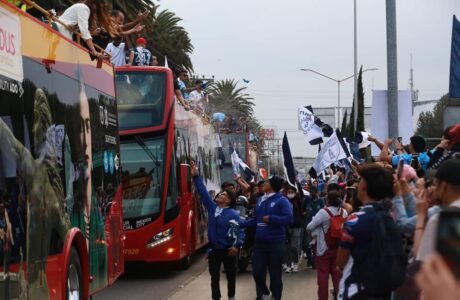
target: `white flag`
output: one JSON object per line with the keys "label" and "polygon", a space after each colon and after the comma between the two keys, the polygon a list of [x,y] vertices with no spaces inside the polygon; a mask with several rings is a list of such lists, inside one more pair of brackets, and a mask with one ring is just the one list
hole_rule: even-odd
{"label": "white flag", "polygon": [[336,130],[330,137],[328,141],[324,145],[320,152],[317,156],[313,164],[313,167],[318,175],[320,173],[333,163],[337,162],[342,159],[346,158],[350,156],[348,150],[344,144],[344,142],[342,138],[339,130]]}
{"label": "white flag", "polygon": [[320,138],[322,138],[324,135],[322,130],[319,126],[315,124],[315,117],[313,113],[308,109],[305,107],[300,107],[299,110],[299,127],[302,131],[305,137],[306,142],[309,143],[313,140]]}
{"label": "white flag", "polygon": [[233,171],[235,175],[239,175],[240,174],[239,170],[240,166],[240,159],[236,151],[234,150],[231,155],[231,159]]}

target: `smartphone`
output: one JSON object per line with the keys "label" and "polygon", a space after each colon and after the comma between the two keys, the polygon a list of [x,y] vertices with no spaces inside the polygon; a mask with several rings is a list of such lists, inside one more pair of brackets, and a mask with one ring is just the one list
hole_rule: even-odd
{"label": "smartphone", "polygon": [[401,144],[402,144],[402,137],[397,137],[398,142]]}
{"label": "smartphone", "polygon": [[397,166],[397,172],[396,170],[397,178],[400,179],[401,179],[402,174],[404,166],[404,160],[402,159],[400,159]]}
{"label": "smartphone", "polygon": [[444,210],[440,213],[437,236],[436,243],[436,249],[441,256],[442,256],[456,278],[460,280],[460,208],[449,208]]}

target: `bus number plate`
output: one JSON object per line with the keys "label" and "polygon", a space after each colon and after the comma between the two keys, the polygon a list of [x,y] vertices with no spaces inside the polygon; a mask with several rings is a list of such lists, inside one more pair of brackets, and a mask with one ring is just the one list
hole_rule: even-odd
{"label": "bus number plate", "polygon": [[138,250],[140,249],[124,249],[123,252],[125,255],[138,255],[140,251]]}

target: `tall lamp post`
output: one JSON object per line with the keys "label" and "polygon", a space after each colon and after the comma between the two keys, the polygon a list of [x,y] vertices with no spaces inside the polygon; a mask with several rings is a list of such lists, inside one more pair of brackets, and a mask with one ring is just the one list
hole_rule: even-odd
{"label": "tall lamp post", "polygon": [[[340,89],[341,83],[347,80],[355,77],[355,75],[354,74],[345,78],[341,79],[336,79],[329,76],[321,73],[312,69],[310,69],[302,68],[301,71],[310,72],[312,72],[318,75],[333,81],[337,83],[338,89],[338,117],[336,127],[337,129],[339,127],[341,118],[341,110],[340,93]],[[363,73],[369,71],[375,71],[379,69],[377,68],[369,68],[362,71]],[[357,116],[356,114],[355,119]]]}

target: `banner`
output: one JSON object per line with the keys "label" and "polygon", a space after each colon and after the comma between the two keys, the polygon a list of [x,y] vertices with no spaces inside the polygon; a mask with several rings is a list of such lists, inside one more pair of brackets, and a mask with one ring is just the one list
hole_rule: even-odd
{"label": "banner", "polygon": [[460,23],[454,14],[453,19],[452,33],[451,56],[450,74],[449,93],[449,98],[454,99],[460,99]]}
{"label": "banner", "polygon": [[312,167],[313,170],[310,170],[310,175],[313,177],[320,173],[333,163],[334,163],[351,156],[346,146],[339,129],[336,130],[329,139],[324,145],[315,160]]}
{"label": "banner", "polygon": [[223,150],[222,143],[220,137],[220,135],[217,135],[218,159],[219,168],[222,169],[223,169],[225,162],[225,155]]}
{"label": "banner", "polygon": [[234,150],[231,155],[231,159],[233,171],[234,175],[239,175],[239,165],[240,159],[236,151]]}
{"label": "banner", "polygon": [[306,142],[312,145],[317,144],[316,141],[322,142],[322,138],[324,135],[321,127],[318,126],[315,122],[315,117],[312,111],[305,107],[299,107],[299,114],[298,118],[299,122],[299,127],[302,131],[305,137]]}
{"label": "banner", "polygon": [[0,74],[19,82],[23,82],[23,64],[22,51],[21,24],[18,16],[0,7]]}
{"label": "banner", "polygon": [[296,187],[296,172],[293,161],[289,144],[286,132],[284,132],[284,135],[282,143],[283,163],[285,172],[287,179],[288,182],[291,186]]}

